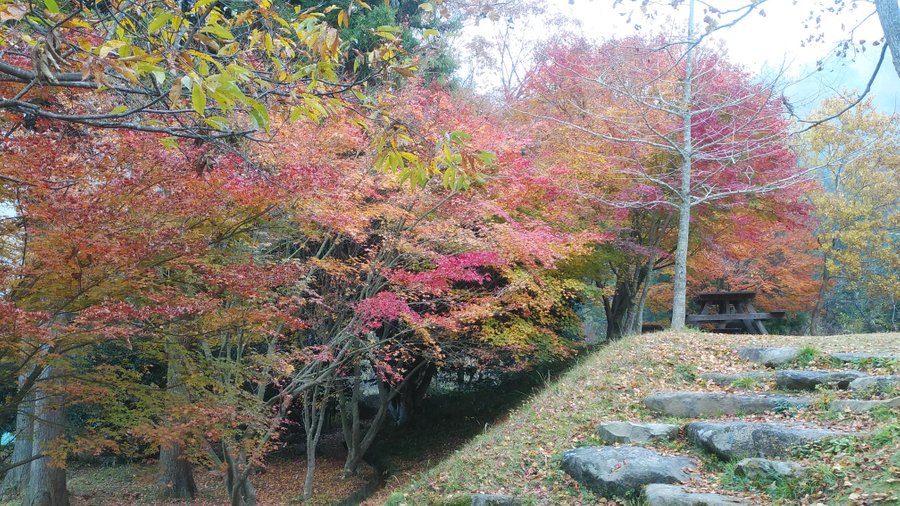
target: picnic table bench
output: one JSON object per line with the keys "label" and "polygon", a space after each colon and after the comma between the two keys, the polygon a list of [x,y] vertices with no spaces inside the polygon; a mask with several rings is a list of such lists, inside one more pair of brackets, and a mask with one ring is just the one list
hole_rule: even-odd
{"label": "picnic table bench", "polygon": [[[686,322],[691,323],[713,324],[716,331],[725,333],[747,331],[751,333],[768,334],[762,321],[784,318],[786,311],[757,312],[751,304],[757,293],[752,291],[736,291],[734,292],[717,292],[700,294],[695,299],[701,308],[698,314],[687,315]],[[728,326],[733,321],[743,326],[738,328]]]}

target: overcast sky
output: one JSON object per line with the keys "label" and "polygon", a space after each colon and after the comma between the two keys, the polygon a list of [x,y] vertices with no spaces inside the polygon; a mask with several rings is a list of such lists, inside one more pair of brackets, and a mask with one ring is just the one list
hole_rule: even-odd
{"label": "overcast sky", "polygon": [[[865,53],[857,53],[854,59],[833,57],[834,48],[847,37],[850,28],[859,25],[854,32],[854,40],[876,41],[883,36],[877,16],[865,17],[875,9],[869,2],[861,2],[858,11],[823,16],[822,32],[825,40],[802,47],[801,40],[814,33],[812,29],[805,30],[803,25],[811,6],[822,1],[832,5],[834,0],[767,0],[762,7],[766,16],[754,13],[731,27],[718,31],[708,43],[723,43],[732,60],[755,72],[762,72],[785,65],[789,79],[798,81],[786,91],[797,105],[812,105],[839,89],[863,89],[874,71],[881,47],[869,47]],[[659,16],[654,20],[641,19],[638,12],[628,24],[622,14],[638,2],[624,0],[623,5],[614,10],[612,0],[546,0],[551,12],[565,15],[580,22],[580,30],[589,37],[599,39],[636,34],[635,24],[641,24],[641,33],[668,32],[682,32],[687,20],[687,8],[676,11],[668,7],[669,1],[660,1]],[[871,89],[878,108],[886,112],[900,112],[900,77],[895,73],[889,52]],[[533,20],[517,23],[530,38],[547,38],[552,32]],[[485,34],[498,29],[498,24],[485,20],[476,27],[470,27],[465,32]],[[747,0],[709,0],[721,9],[747,4]],[[815,71],[817,61],[824,58],[827,64],[822,72]],[[697,1],[697,21],[703,19],[702,2]]]}

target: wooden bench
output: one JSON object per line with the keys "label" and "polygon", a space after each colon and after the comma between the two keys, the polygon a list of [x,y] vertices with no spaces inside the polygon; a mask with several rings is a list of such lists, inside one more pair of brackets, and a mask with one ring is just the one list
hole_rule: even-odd
{"label": "wooden bench", "polygon": [[[715,324],[715,332],[727,332],[747,330],[751,333],[768,334],[762,321],[785,318],[786,311],[757,312],[752,305],[752,300],[756,297],[756,292],[748,291],[738,291],[736,292],[717,292],[700,294],[695,299],[701,307],[699,314],[686,315],[686,323]],[[743,328],[728,327],[728,324],[734,322],[739,323]]]}

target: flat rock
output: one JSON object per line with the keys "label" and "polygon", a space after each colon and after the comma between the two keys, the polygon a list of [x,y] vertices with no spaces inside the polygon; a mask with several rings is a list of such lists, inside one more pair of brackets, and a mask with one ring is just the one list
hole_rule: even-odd
{"label": "flat rock", "polygon": [[471,496],[471,506],[518,506],[523,503],[520,499],[510,496],[490,494],[475,494]]}
{"label": "flat rock", "polygon": [[650,423],[636,423],[625,421],[602,422],[597,431],[600,438],[607,443],[623,443],[627,444],[644,443],[652,441],[669,440],[676,438],[679,430],[679,426],[672,424]]}
{"label": "flat rock", "polygon": [[745,347],[736,350],[739,356],[746,360],[772,367],[788,363],[796,359],[801,354],[801,349],[794,347]]}
{"label": "flat rock", "polygon": [[884,393],[896,389],[900,389],[900,376],[865,376],[853,380],[849,385],[849,389],[856,391],[871,391],[874,393]]}
{"label": "flat rock", "polygon": [[846,411],[859,413],[867,412],[878,407],[883,406],[894,409],[900,409],[900,397],[895,397],[890,399],[876,400],[857,400],[853,399],[843,400],[835,400],[830,405],[830,409],[834,411]]}
{"label": "flat rock", "polygon": [[562,458],[562,467],[574,479],[600,496],[609,498],[623,497],[637,493],[646,485],[657,483],[671,484],[684,482],[690,480],[690,472],[697,467],[697,461],[689,457],[680,457],[664,456],[653,450],[641,447],[611,447],[607,446],[578,448],[567,451]]}
{"label": "flat rock", "polygon": [[900,361],[900,355],[887,353],[874,353],[852,352],[840,352],[836,353],[831,353],[830,357],[838,361],[848,363],[857,363],[870,360]]}
{"label": "flat rock", "polygon": [[774,380],[775,376],[774,372],[766,371],[746,371],[748,372],[728,373],[707,373],[701,374],[700,378],[718,385],[727,387],[732,386],[735,382],[743,380],[751,380],[756,383],[765,383]]}
{"label": "flat rock", "polygon": [[793,449],[809,443],[829,438],[844,436],[849,434],[825,429],[780,424],[747,422],[702,422],[690,422],[686,427],[687,437],[696,444],[724,460],[738,459],[750,457],[777,458],[789,456]]}
{"label": "flat rock", "polygon": [[646,407],[655,412],[672,416],[689,418],[747,414],[756,414],[790,408],[804,408],[809,405],[810,399],[803,397],[762,394],[735,394],[720,392],[657,392],[645,398],[643,402]]}
{"label": "flat rock", "polygon": [[683,487],[675,485],[659,484],[652,484],[645,487],[644,491],[644,495],[646,502],[649,506],[724,506],[747,505],[751,504],[748,500],[741,498],[711,493],[691,493],[686,491]]}
{"label": "flat rock", "polygon": [[835,387],[841,389],[847,389],[852,381],[866,376],[866,374],[855,371],[804,370],[783,370],[777,372],[775,376],[776,382],[776,387],[783,390],[806,390],[813,391],[820,385]]}
{"label": "flat rock", "polygon": [[781,478],[800,477],[805,474],[805,468],[799,464],[793,462],[772,460],[761,458],[745,458],[737,463],[734,471],[737,476],[744,476],[756,481]]}

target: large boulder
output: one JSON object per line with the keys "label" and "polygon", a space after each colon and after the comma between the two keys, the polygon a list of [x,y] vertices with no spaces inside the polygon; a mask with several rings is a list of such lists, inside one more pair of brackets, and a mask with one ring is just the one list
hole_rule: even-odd
{"label": "large boulder", "polygon": [[895,390],[900,388],[900,376],[888,376],[866,376],[855,379],[849,383],[849,389],[856,391],[870,391],[874,393],[883,393]]}
{"label": "large boulder", "polygon": [[670,440],[677,437],[679,429],[679,425],[656,423],[636,423],[625,421],[602,422],[597,430],[598,435],[605,443],[622,443],[627,444],[646,443],[651,441]]}
{"label": "large boulder", "polygon": [[806,390],[813,391],[820,385],[835,387],[841,389],[847,389],[852,381],[867,376],[857,371],[802,370],[783,370],[777,372],[775,376],[777,388],[784,390]]}
{"label": "large boulder", "polygon": [[737,476],[745,476],[755,481],[770,480],[782,478],[789,478],[800,477],[805,474],[805,468],[799,464],[793,462],[773,460],[761,458],[745,458],[738,462],[735,467],[734,471]]}
{"label": "large boulder", "polygon": [[703,380],[708,381],[724,387],[734,386],[735,383],[745,381],[749,383],[765,383],[774,380],[775,376],[774,372],[768,371],[746,371],[748,372],[728,373],[704,373],[699,377]]}
{"label": "large boulder", "polygon": [[600,496],[609,498],[630,496],[639,493],[643,486],[655,483],[681,483],[689,480],[692,472],[697,466],[697,460],[687,457],[667,456],[643,447],[607,447],[578,448],[567,451],[562,458],[562,468],[577,481]]}
{"label": "large boulder", "polygon": [[892,361],[890,362],[900,361],[900,355],[887,353],[874,353],[852,352],[839,352],[830,354],[831,358],[840,362],[851,363],[857,363],[874,360],[875,361]]}
{"label": "large boulder", "polygon": [[686,432],[689,439],[702,448],[725,460],[738,459],[750,457],[777,458],[789,456],[794,449],[809,443],[829,438],[844,436],[850,434],[819,428],[811,428],[800,426],[769,423],[739,422],[702,422],[690,422],[686,427]]}
{"label": "large boulder", "polygon": [[900,397],[895,397],[890,399],[876,400],[857,400],[853,399],[841,400],[835,400],[830,405],[830,409],[834,411],[846,411],[860,413],[867,412],[871,410],[882,406],[893,409],[900,409]]}
{"label": "large boulder", "polygon": [[801,348],[789,347],[745,347],[736,350],[739,356],[744,359],[753,362],[762,364],[770,367],[774,367],[792,362],[801,355]]}
{"label": "large boulder", "polygon": [[644,398],[644,405],[652,411],[672,416],[690,418],[748,414],[756,414],[795,408],[804,408],[810,404],[810,399],[803,397],[761,394],[733,394],[721,392],[658,392]]}
{"label": "large boulder", "polygon": [[644,491],[644,495],[646,502],[649,506],[730,506],[747,505],[751,504],[748,500],[741,498],[711,493],[690,493],[680,486],[675,485],[657,484],[652,484],[645,487]]}

